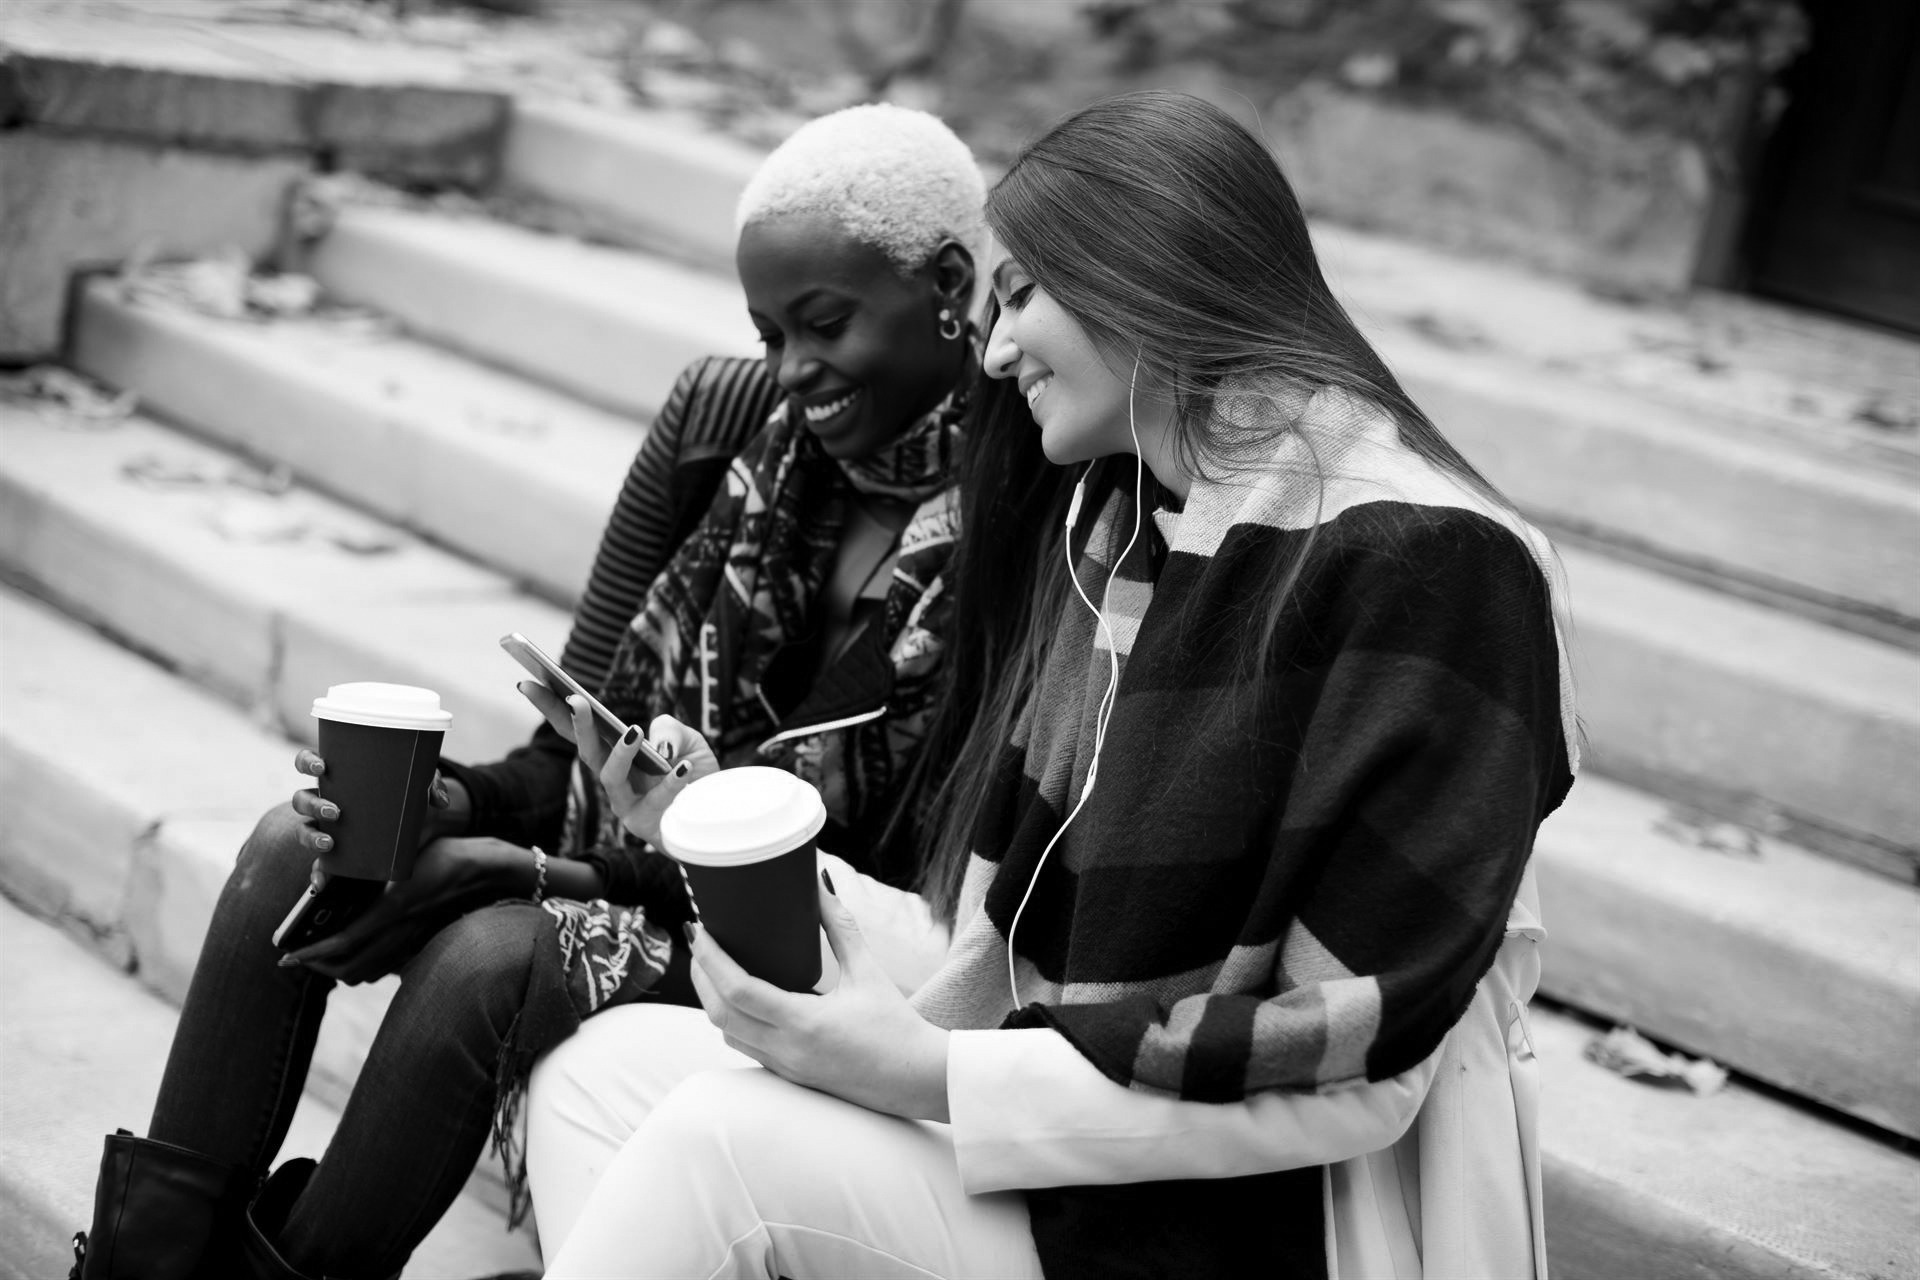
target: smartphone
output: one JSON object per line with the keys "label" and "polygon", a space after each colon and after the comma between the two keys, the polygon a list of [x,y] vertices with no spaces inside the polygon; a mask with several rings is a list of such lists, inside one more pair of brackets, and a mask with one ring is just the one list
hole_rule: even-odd
{"label": "smartphone", "polygon": [[[576,695],[585,699],[604,750],[609,752],[628,730],[627,726],[535,644],[516,631],[500,639],[500,646],[535,678],[563,701]],[[666,776],[673,766],[642,736],[633,766],[659,776]]]}
{"label": "smartphone", "polygon": [[310,884],[272,935],[272,944],[286,951],[297,950],[336,933],[380,897],[386,887],[385,881],[345,876],[330,876],[322,887]]}

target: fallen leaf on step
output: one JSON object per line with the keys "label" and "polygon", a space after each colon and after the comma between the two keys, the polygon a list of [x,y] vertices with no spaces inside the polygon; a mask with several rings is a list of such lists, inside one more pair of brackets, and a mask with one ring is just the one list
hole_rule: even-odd
{"label": "fallen leaf on step", "polygon": [[144,454],[123,464],[120,472],[124,478],[149,488],[172,489],[209,486],[224,482],[224,470],[199,461],[167,458],[157,454]]}
{"label": "fallen leaf on step", "polygon": [[1603,1036],[1597,1036],[1586,1045],[1585,1056],[1598,1065],[1621,1076],[1654,1084],[1689,1088],[1697,1095],[1708,1096],[1722,1089],[1729,1078],[1726,1070],[1708,1059],[1693,1059],[1681,1054],[1664,1052],[1629,1027],[1618,1027]]}
{"label": "fallen leaf on step", "polygon": [[15,374],[0,375],[0,402],[34,409],[42,418],[82,427],[112,425],[131,416],[138,400],[132,391],[116,392],[72,371],[54,365],[38,365]]}
{"label": "fallen leaf on step", "polygon": [[119,278],[123,295],[135,301],[161,301],[224,319],[240,319],[248,315],[247,292],[252,263],[244,252],[234,249],[215,256],[179,262],[154,263],[138,258],[129,261]]}
{"label": "fallen leaf on step", "polygon": [[263,471],[247,464],[166,457],[149,453],[124,463],[121,470],[123,477],[150,488],[165,489],[225,487],[250,491],[268,497],[280,497],[291,489],[293,481],[292,471],[282,463]]}
{"label": "fallen leaf on step", "polygon": [[215,533],[228,541],[251,544],[287,544],[306,540],[313,531],[311,521],[306,517],[275,504],[251,500],[236,499],[222,504],[206,515],[206,522]]}
{"label": "fallen leaf on step", "polygon": [[1425,337],[1449,349],[1462,351],[1484,349],[1493,345],[1484,331],[1470,321],[1454,317],[1449,317],[1422,310],[1406,317],[1407,326]]}
{"label": "fallen leaf on step", "polygon": [[1890,393],[1881,392],[1870,395],[1856,406],[1852,415],[1854,420],[1885,430],[1903,433],[1910,433],[1920,429],[1920,405],[1910,402],[1903,402]]}
{"label": "fallen leaf on step", "polygon": [[290,491],[293,484],[293,473],[290,467],[283,463],[277,463],[264,471],[238,465],[228,470],[224,480],[232,486],[249,489],[271,496],[278,497]]}
{"label": "fallen leaf on step", "polygon": [[245,291],[246,304],[253,310],[275,318],[310,314],[318,303],[320,295],[319,283],[310,276],[294,273],[287,273],[274,276],[254,277],[247,281]]}
{"label": "fallen leaf on step", "polygon": [[1675,841],[1712,852],[1748,858],[1760,858],[1764,853],[1760,834],[1751,828],[1720,819],[1710,814],[1686,806],[1675,806],[1667,811],[1655,824],[1655,831]]}
{"label": "fallen leaf on step", "polygon": [[395,553],[402,548],[398,539],[375,530],[348,530],[335,528],[325,531],[325,538],[337,548],[356,555],[369,556]]}

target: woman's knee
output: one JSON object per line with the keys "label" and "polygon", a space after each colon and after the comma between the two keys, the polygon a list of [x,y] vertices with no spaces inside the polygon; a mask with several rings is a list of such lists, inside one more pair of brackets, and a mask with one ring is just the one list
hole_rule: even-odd
{"label": "woman's knee", "polygon": [[765,1164],[768,1156],[779,1156],[797,1138],[796,1125],[807,1128],[809,1103],[827,1097],[793,1084],[763,1069],[705,1070],[684,1080],[663,1099],[648,1118],[636,1138],[671,1163],[691,1169],[710,1169],[720,1161],[742,1171]]}
{"label": "woman's knee", "polygon": [[412,995],[437,1009],[442,1016],[480,1021],[496,1035],[504,1035],[523,1008],[545,916],[537,907],[526,903],[501,903],[463,915],[440,930],[402,970],[403,988],[413,988]]}
{"label": "woman's knee", "polygon": [[278,919],[291,908],[310,880],[314,856],[301,841],[305,821],[286,802],[265,812],[239,850],[219,905],[222,912],[259,910]]}
{"label": "woman's knee", "polygon": [[608,1010],[587,1019],[575,1033],[542,1057],[531,1076],[529,1127],[583,1128],[622,1142],[665,1098],[692,1076],[711,1069],[753,1066],[750,1060],[726,1047],[719,1032],[700,1009],[642,1003]]}

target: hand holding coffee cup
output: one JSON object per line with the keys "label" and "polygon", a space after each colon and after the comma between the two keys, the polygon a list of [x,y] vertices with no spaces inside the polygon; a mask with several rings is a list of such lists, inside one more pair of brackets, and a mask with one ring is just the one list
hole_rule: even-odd
{"label": "hand holding coffee cup", "polygon": [[812,785],[780,769],[749,765],[714,773],[688,784],[660,820],[663,848],[680,863],[702,927],[733,960],[753,976],[789,991],[811,991],[822,974],[816,843],[826,818],[825,805]]}
{"label": "hand holding coffee cup", "polygon": [[417,687],[370,682],[333,685],[325,696],[315,699],[311,711],[318,722],[319,760],[324,761],[315,798],[309,799],[303,813],[330,823],[329,844],[319,859],[324,873],[371,880],[402,881],[411,875],[437,769],[441,744],[451,719],[435,692]]}
{"label": "hand holding coffee cup", "polygon": [[[462,835],[471,824],[471,800],[458,782],[444,777],[436,770],[428,791],[429,808],[420,828],[419,843],[422,850],[437,838]],[[300,846],[317,855],[327,853],[334,843],[329,827],[341,817],[338,804],[322,799],[316,787],[294,792],[290,807],[305,821],[299,836]],[[315,750],[303,747],[297,750],[293,765],[295,772],[318,780],[325,772],[325,761]]]}

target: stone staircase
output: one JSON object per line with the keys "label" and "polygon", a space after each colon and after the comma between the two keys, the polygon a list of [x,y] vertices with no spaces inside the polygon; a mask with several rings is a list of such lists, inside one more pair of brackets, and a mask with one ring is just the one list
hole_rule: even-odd
{"label": "stone staircase", "polygon": [[[5,1124],[0,1124],[0,1273],[47,1276],[84,1209],[101,1132],[143,1123],[180,995],[232,851],[259,812],[299,784],[289,765],[314,693],[341,679],[394,679],[437,687],[456,713],[449,754],[494,759],[532,725],[495,639],[511,629],[556,646],[618,482],[673,374],[694,355],[754,349],[727,267],[731,200],[754,159],[661,121],[576,108],[519,107],[503,144],[505,182],[629,230],[624,249],[588,245],[480,217],[392,207],[342,208],[306,263],[329,297],[391,317],[399,334],[318,316],[267,322],[219,319],[96,277],[74,294],[67,361],[139,399],[139,416],[114,423],[0,405],[0,763],[0,935]],[[1700,371],[1581,367],[1568,355],[1665,321],[1510,273],[1328,230],[1329,271],[1414,393],[1474,459],[1560,537],[1575,604],[1590,769],[1538,845],[1549,967],[1532,1039],[1544,1062],[1549,1248],[1560,1276],[1888,1277],[1920,1273],[1920,901],[1920,455],[1860,428],[1813,429],[1773,406],[1767,366],[1728,389]],[[1596,1021],[1619,1021],[1735,1070],[1735,1083],[1707,1098],[1620,1079],[1582,1056]],[[517,1265],[529,1242],[500,1233],[498,1183],[486,1169],[408,1274],[453,1276]],[[389,993],[380,986],[336,994],[297,1145],[317,1150]]]}

